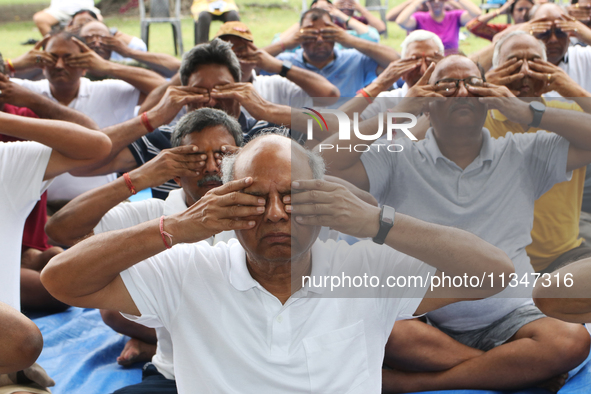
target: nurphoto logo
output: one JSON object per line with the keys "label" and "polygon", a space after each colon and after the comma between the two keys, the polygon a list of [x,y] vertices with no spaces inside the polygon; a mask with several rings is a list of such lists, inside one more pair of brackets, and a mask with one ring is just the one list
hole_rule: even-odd
{"label": "nurphoto logo", "polygon": [[[356,137],[365,141],[375,141],[383,135],[384,121],[384,113],[380,112],[378,115],[378,130],[373,134],[362,134],[359,129],[359,115],[356,111],[353,115],[353,127],[351,128],[351,122],[348,115],[340,110],[330,109],[315,110],[308,107],[303,108],[311,112],[303,112],[310,117],[307,123],[307,140],[313,140],[314,121],[322,131],[330,131],[327,122],[322,114],[332,114],[336,116],[338,121],[338,131],[339,141],[351,141],[351,130],[352,128]],[[397,129],[401,130],[407,137],[414,141],[418,140],[409,129],[413,127],[417,124],[417,119],[415,115],[407,113],[386,112],[386,136],[388,141],[392,141]],[[370,150],[371,145],[365,144],[347,145],[319,144],[320,151],[332,149],[341,150],[360,152],[365,152]],[[402,152],[403,146],[399,144],[386,145],[386,149],[391,152]],[[384,144],[375,144],[378,150]],[[402,122],[410,118],[410,122]]]}

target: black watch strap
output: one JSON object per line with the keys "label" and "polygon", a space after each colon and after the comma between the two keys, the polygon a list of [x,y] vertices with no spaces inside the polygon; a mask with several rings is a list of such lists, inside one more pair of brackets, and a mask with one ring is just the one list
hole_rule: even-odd
{"label": "black watch strap", "polygon": [[286,60],[284,61],[283,62],[282,67],[280,72],[279,75],[285,78],[289,70],[291,70],[291,69],[293,65],[291,61]]}
{"label": "black watch strap", "polygon": [[389,206],[383,205],[381,209],[380,216],[380,225],[378,233],[373,239],[374,242],[378,244],[384,244],[386,238],[390,230],[394,226],[395,213],[395,209]]}

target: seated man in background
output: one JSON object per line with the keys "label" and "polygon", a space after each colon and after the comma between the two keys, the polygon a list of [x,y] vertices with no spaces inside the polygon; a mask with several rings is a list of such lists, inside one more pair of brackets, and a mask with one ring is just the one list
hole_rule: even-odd
{"label": "seated man in background", "polygon": [[[384,45],[354,37],[333,23],[331,15],[325,10],[318,8],[312,8],[303,14],[300,21],[299,37],[291,43],[281,42],[264,48],[273,55],[280,53],[283,49],[302,44],[302,48],[293,53],[281,53],[276,57],[282,61],[288,61],[297,66],[320,74],[339,89],[342,98],[354,97],[357,91],[374,80],[379,72],[384,69],[393,61],[399,59],[398,53],[391,48]],[[334,49],[335,43],[339,43],[348,49]]]}
{"label": "seated man in background", "polygon": [[[175,74],[180,66],[180,61],[176,58],[170,55],[151,52],[144,50],[135,49],[124,43],[121,38],[112,36],[107,26],[101,22],[97,21],[91,21],[80,28],[80,35],[89,47],[105,60],[120,61],[137,61],[145,64],[153,70],[165,76],[169,77]],[[145,70],[141,70],[137,72],[144,73]]]}
{"label": "seated man in background", "polygon": [[[266,100],[276,104],[298,107],[317,105],[326,106],[334,103],[340,96],[339,90],[325,78],[318,74],[293,65],[288,61],[282,62],[265,51],[257,48],[253,42],[254,38],[251,32],[243,22],[226,22],[216,34],[217,38],[232,44],[232,49],[240,61],[242,76],[241,82],[253,84],[255,90]],[[260,70],[280,75],[257,75],[255,69]],[[318,102],[313,103],[312,99]]]}
{"label": "seated man in background", "polygon": [[[431,63],[436,63],[443,58],[444,47],[440,38],[433,33],[423,30],[415,30],[408,35],[401,44],[402,51],[400,60],[393,61],[377,78],[358,92],[354,99],[350,100],[338,109],[346,113],[352,118],[355,112],[360,113],[360,118],[364,120],[377,116],[380,112],[384,113],[399,103],[401,98],[405,96],[410,88],[414,86],[425,72]],[[401,78],[405,80],[405,84],[399,88],[390,90],[394,83]],[[370,103],[371,98],[377,98]]]}
{"label": "seated man in background", "polygon": [[[330,174],[339,176],[374,195],[380,204],[395,206],[398,211],[443,224],[468,230],[504,250],[514,262],[517,278],[536,279],[525,248],[530,243],[535,201],[554,185],[570,178],[570,172],[591,162],[591,115],[581,112],[533,106],[514,97],[507,87],[484,83],[482,72],[474,62],[464,56],[450,56],[431,66],[392,112],[416,114],[427,112],[432,125],[424,139],[416,143],[405,137],[396,141],[404,148],[401,154],[373,148],[364,153],[324,149],[322,154],[331,165]],[[555,388],[564,384],[564,374],[581,363],[589,355],[590,335],[582,326],[570,324],[546,317],[531,302],[531,287],[523,285],[504,290],[499,296],[480,301],[463,302],[442,308],[427,315],[428,324],[420,320],[406,321],[394,327],[387,346],[385,363],[395,369],[384,371],[384,392],[401,392],[460,389],[512,390],[545,384]],[[523,122],[553,132],[507,134],[505,138],[493,139],[484,127],[488,108],[499,110],[510,122]],[[376,132],[364,126],[375,124],[369,120],[359,126],[362,133]],[[352,135],[349,144],[369,143]],[[335,135],[322,143],[335,145],[339,136]]]}
{"label": "seated man in background", "polygon": [[[48,221],[47,230],[52,238],[61,244],[71,246],[88,236],[129,227],[167,215],[183,211],[198,201],[210,190],[221,185],[220,159],[223,154],[222,147],[234,149],[242,145],[242,130],[237,121],[223,111],[209,108],[200,108],[185,115],[177,125],[171,138],[173,148],[162,151],[156,158],[109,184],[90,191],[74,199]],[[149,372],[160,376],[157,380],[153,377],[137,385],[118,390],[117,394],[148,391],[154,384],[165,385],[176,394],[170,333],[163,328],[152,329],[125,319],[120,313],[110,310],[100,310],[105,323],[118,332],[131,337],[117,361],[122,365],[130,365],[136,362],[151,360],[157,370]],[[183,188],[170,192],[166,200],[153,199],[132,203],[120,203],[138,191],[165,183],[168,179],[173,179]],[[225,242],[234,237],[234,232],[223,232],[206,241],[212,245],[221,241]],[[144,377],[153,376],[144,371]]]}
{"label": "seated man in background", "polygon": [[[517,31],[508,34],[496,42],[493,69],[487,73],[487,81],[497,85],[504,85],[524,101],[541,103],[548,107],[577,111],[591,112],[591,93],[586,91],[578,85],[560,68],[547,61],[544,44],[525,32]],[[534,223],[531,235],[532,243],[525,248],[535,272],[550,272],[579,259],[591,256],[591,248],[583,244],[579,234],[579,221],[586,169],[585,165],[573,171],[571,180],[555,185],[534,203]],[[493,138],[504,137],[508,132],[517,133],[536,133],[540,128],[509,120],[497,110],[492,110],[483,126],[489,130]],[[554,91],[563,97],[574,99],[576,103],[543,99],[542,94],[548,91]]]}
{"label": "seated man in background", "polygon": [[[280,135],[263,135],[249,142],[237,155],[225,157],[222,166],[224,185],[209,191],[187,210],[129,228],[90,237],[53,259],[42,273],[43,282],[60,299],[80,306],[106,308],[127,313],[130,319],[155,327],[164,326],[170,332],[174,348],[175,374],[179,393],[212,392],[339,392],[379,393],[381,389],[381,368],[387,336],[396,320],[423,313],[462,299],[487,297],[501,290],[486,283],[483,288],[464,291],[408,286],[395,295],[378,287],[374,297],[343,298],[347,290],[331,296],[327,288],[312,284],[312,276],[323,274],[367,273],[385,278],[388,273],[421,278],[446,272],[451,275],[481,275],[486,271],[499,275],[513,272],[510,259],[497,248],[462,230],[431,224],[397,213],[393,226],[380,225],[380,208],[362,202],[343,186],[322,180],[324,164],[319,156]],[[378,236],[376,245],[370,241],[353,244],[317,241],[321,225],[359,237]],[[201,241],[228,229],[236,232],[237,240],[211,246]],[[228,368],[232,369],[233,379],[226,379]],[[408,256],[393,248],[406,250]]]}
{"label": "seated man in background", "polygon": [[[36,119],[0,112],[0,134],[28,141],[0,142],[0,218],[0,247],[2,251],[0,287],[0,301],[3,318],[0,325],[3,348],[1,359],[2,373],[15,372],[14,368],[24,368],[31,364],[39,353],[42,346],[41,335],[32,323],[25,322],[25,318],[15,315],[20,308],[20,274],[23,231],[26,219],[53,177],[60,174],[91,163],[104,157],[109,153],[111,146],[109,139],[102,133],[69,122]],[[52,380],[36,365],[34,376],[25,375],[34,380],[43,388],[53,384]],[[28,393],[48,393],[37,386],[37,390],[22,386],[17,386],[14,391]],[[23,345],[15,357],[12,347],[16,344]],[[17,311],[6,309],[5,303]],[[16,341],[7,346],[6,340]],[[7,383],[1,376],[2,385]],[[20,328],[23,332],[14,332]],[[13,360],[4,359],[13,356]]]}
{"label": "seated man in background", "polygon": [[[47,80],[33,81],[14,79],[10,80],[38,94],[43,95],[61,104],[74,109],[86,115],[96,122],[101,129],[131,119],[134,115],[135,107],[152,89],[165,82],[163,78],[148,70],[122,65],[104,60],[71,34],[66,32],[60,32],[46,39],[44,50],[47,60],[38,62],[38,67],[42,67]],[[114,174],[97,177],[83,178],[75,178],[68,174],[57,179],[49,189],[48,201],[57,201],[56,208],[60,208],[60,201],[68,201],[86,191],[114,180]],[[107,75],[120,79],[109,79],[101,81],[92,81],[83,77],[87,70],[96,74]]]}

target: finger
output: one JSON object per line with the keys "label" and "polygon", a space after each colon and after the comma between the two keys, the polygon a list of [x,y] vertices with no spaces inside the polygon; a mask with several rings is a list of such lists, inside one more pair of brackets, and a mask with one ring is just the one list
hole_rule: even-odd
{"label": "finger", "polygon": [[510,60],[515,60],[510,64],[506,64],[498,70],[499,72],[500,73],[509,74],[515,71],[523,65],[523,60],[516,60],[515,58]]}
{"label": "finger", "polygon": [[291,196],[287,196],[284,198],[284,202],[295,204],[306,204],[317,203],[328,204],[335,201],[334,200],[335,193],[319,190],[309,190],[301,192],[295,193],[294,192]]}
{"label": "finger", "polygon": [[265,211],[265,206],[258,206],[232,205],[231,205],[226,207],[220,215],[220,220],[229,219],[246,218],[263,214]]}
{"label": "finger", "polygon": [[79,40],[75,37],[72,37],[71,40],[80,48],[81,52],[85,53],[90,51],[90,48],[85,44]]}
{"label": "finger", "polygon": [[248,229],[254,227],[256,223],[254,220],[241,220],[229,219],[225,219],[221,221],[220,222],[220,223],[223,227],[224,228],[228,230],[237,230]]}
{"label": "finger", "polygon": [[519,74],[516,74],[501,78],[497,81],[497,84],[502,85],[506,85],[518,80],[522,79],[526,76],[522,73],[517,73]]}
{"label": "finger", "polygon": [[9,78],[4,74],[0,73],[0,81],[3,82],[7,83],[9,82]]}
{"label": "finger", "polygon": [[333,215],[316,215],[314,216],[296,216],[295,219],[297,223],[301,225],[312,226],[321,226],[330,227],[330,225],[334,220]]}
{"label": "finger", "polygon": [[251,185],[253,181],[252,177],[247,177],[242,179],[232,181],[227,183],[220,187],[215,189],[215,194],[220,195],[224,195],[233,192],[241,190]]}
{"label": "finger", "polygon": [[470,92],[476,95],[486,97],[505,97],[505,96],[504,92],[496,87],[476,87],[468,85],[467,87]]}
{"label": "finger", "polygon": [[420,86],[423,85],[428,85],[429,81],[430,78],[434,70],[435,66],[434,62],[433,64],[432,62],[427,69],[425,73],[419,80],[416,84]]}
{"label": "finger", "polygon": [[552,77],[548,78],[549,73],[536,72],[536,71],[530,69],[528,72],[528,76],[529,76],[537,80],[540,80],[546,82],[551,82],[549,81],[553,78]]}
{"label": "finger", "polygon": [[179,86],[172,86],[167,89],[172,90],[176,90],[191,93],[207,94],[208,90],[204,88],[199,87]]}
{"label": "finger", "polygon": [[243,98],[240,92],[234,91],[223,91],[223,92],[212,90],[210,96],[217,99],[229,99],[242,100]]}
{"label": "finger", "polygon": [[292,182],[291,186],[292,190],[298,190],[300,191],[309,190],[332,191],[336,190],[339,186],[338,184],[332,182],[328,182],[320,179],[313,179],[311,180],[297,180]]}
{"label": "finger", "polygon": [[[238,205],[254,207],[260,206],[264,206],[266,203],[265,197],[257,196],[242,192],[234,191],[223,195],[223,197],[219,200],[218,205],[221,206],[233,206]],[[226,185],[224,185],[213,190],[217,190],[221,188]]]}
{"label": "finger", "polygon": [[534,61],[528,61],[528,65],[530,69],[532,69],[548,73],[553,73],[557,71],[557,67],[550,63],[541,61],[540,62]]}
{"label": "finger", "polygon": [[[176,154],[186,154],[198,152],[198,146],[194,145],[184,145],[182,146],[174,147],[167,150],[169,152]],[[206,157],[202,158],[206,160]]]}
{"label": "finger", "polygon": [[223,152],[226,154],[233,154],[239,151],[240,149],[241,148],[236,146],[230,145],[223,145],[221,148],[222,152]]}
{"label": "finger", "polygon": [[45,45],[51,37],[48,33],[46,36],[35,45],[33,49],[36,50],[41,50]]}

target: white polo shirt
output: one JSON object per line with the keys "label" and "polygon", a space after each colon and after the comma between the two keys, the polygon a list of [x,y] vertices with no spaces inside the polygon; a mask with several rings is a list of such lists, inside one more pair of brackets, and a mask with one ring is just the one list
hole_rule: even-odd
{"label": "white polo shirt", "polygon": [[255,89],[264,99],[272,103],[300,108],[304,106],[309,106],[313,105],[313,102],[309,95],[299,86],[286,78],[279,75],[257,75],[253,70],[252,77],[252,82]]}
{"label": "white polo shirt", "polygon": [[[124,122],[134,117],[134,109],[138,102],[140,91],[131,85],[121,80],[114,80],[92,81],[86,78],[81,78],[78,95],[68,106],[88,116],[96,122],[101,129]],[[67,173],[56,177],[48,191],[48,200],[70,200],[87,191],[103,185],[116,179],[115,174],[90,177],[75,177]],[[11,78],[12,81],[34,92],[45,96],[57,102],[51,93],[49,80],[32,81]]]}
{"label": "white polo shirt", "polygon": [[25,221],[49,183],[43,179],[52,151],[50,148],[35,142],[0,142],[0,272],[0,301],[20,311],[20,275],[22,239]]}
{"label": "white polo shirt", "polygon": [[[169,215],[187,210],[184,189],[178,189],[170,192],[167,200],[155,199],[151,199],[130,203],[122,203],[108,211],[94,229],[95,234],[127,228],[154,219],[158,218],[163,215]],[[163,375],[168,379],[175,379],[174,373],[172,341],[168,332],[164,327],[158,327],[156,331],[158,343],[156,353],[153,357],[152,362]],[[221,233],[205,241],[210,244],[229,240],[235,237],[234,231],[230,231]]]}
{"label": "white polo shirt", "polygon": [[[141,314],[137,321],[147,325],[167,327],[172,336],[177,387],[180,394],[205,393],[381,393],[381,370],[386,343],[396,319],[412,317],[427,289],[419,287],[406,289],[396,297],[386,297],[379,287],[373,298],[329,298],[329,289],[310,287],[310,281],[283,304],[250,276],[243,247],[236,239],[228,243],[219,243],[212,247],[202,244],[180,244],[124,271],[120,274]],[[364,241],[351,246],[343,242],[318,242],[312,246],[312,277],[339,273],[348,264],[356,273],[410,275],[425,277],[434,273],[436,269],[387,247]]]}
{"label": "white polo shirt", "polygon": [[364,111],[360,114],[360,118],[363,120],[369,119],[378,115],[378,113],[386,113],[390,109],[401,103],[401,98],[405,97],[409,89],[407,82],[402,87],[394,90],[381,92],[374,100],[372,104],[368,105]]}
{"label": "white polo shirt", "polygon": [[[574,45],[569,47],[563,61],[562,61],[557,65],[567,73],[570,77],[576,83],[588,92],[591,93],[591,47],[587,46]],[[547,98],[561,97],[561,95],[554,91],[542,95]]]}

